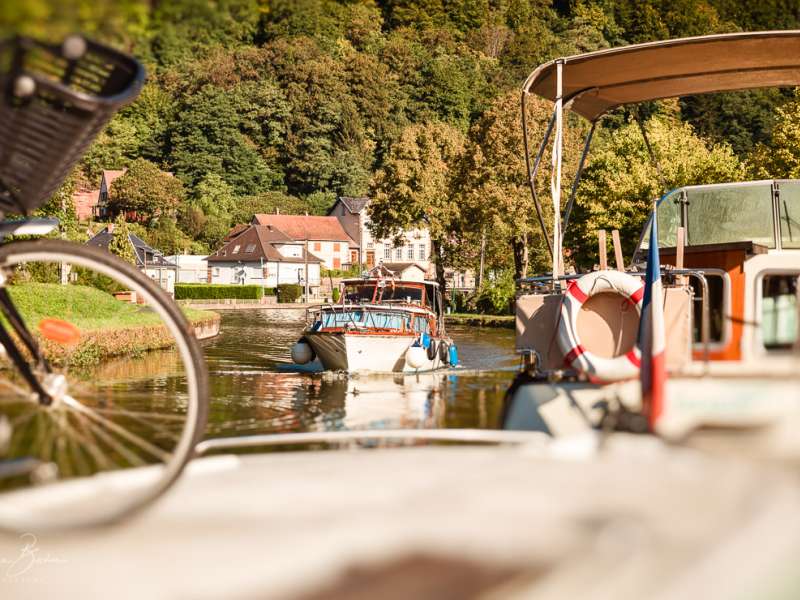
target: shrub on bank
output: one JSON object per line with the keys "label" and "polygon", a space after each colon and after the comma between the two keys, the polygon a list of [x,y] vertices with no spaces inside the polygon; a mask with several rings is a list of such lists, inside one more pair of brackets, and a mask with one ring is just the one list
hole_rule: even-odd
{"label": "shrub on bank", "polygon": [[176,284],[174,291],[176,300],[195,299],[249,299],[260,300],[265,294],[265,289],[258,285],[202,284]]}
{"label": "shrub on bank", "polygon": [[297,301],[301,296],[303,292],[303,287],[297,284],[280,284],[277,288],[277,298],[279,303],[291,303]]}

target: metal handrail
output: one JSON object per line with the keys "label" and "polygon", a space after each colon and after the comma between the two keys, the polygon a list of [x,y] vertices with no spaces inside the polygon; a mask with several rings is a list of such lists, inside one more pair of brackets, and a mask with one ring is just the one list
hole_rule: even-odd
{"label": "metal handrail", "polygon": [[195,456],[201,456],[215,450],[256,447],[261,446],[296,445],[318,443],[343,443],[370,440],[407,440],[444,441],[470,443],[505,444],[517,445],[543,441],[548,435],[541,432],[530,431],[488,430],[460,428],[451,429],[401,429],[330,431],[267,434],[246,436],[208,439],[197,444],[194,450]]}

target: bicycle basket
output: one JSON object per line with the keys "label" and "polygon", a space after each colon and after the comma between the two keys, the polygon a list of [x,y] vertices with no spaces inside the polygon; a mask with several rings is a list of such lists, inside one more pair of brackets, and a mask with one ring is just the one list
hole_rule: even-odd
{"label": "bicycle basket", "polygon": [[49,45],[22,36],[0,42],[0,181],[0,213],[17,212],[26,214],[42,205],[59,187],[95,137],[119,108],[135,99],[144,83],[144,69],[135,59],[78,36],[71,36],[61,45]]}

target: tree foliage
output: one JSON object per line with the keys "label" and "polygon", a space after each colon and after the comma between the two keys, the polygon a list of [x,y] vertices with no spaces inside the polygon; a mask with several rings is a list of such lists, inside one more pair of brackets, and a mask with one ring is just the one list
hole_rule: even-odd
{"label": "tree foliage", "polygon": [[109,195],[109,206],[114,213],[129,215],[139,221],[149,222],[157,217],[173,217],[178,207],[184,199],[185,194],[182,182],[168,173],[163,172],[151,162],[141,158],[135,160],[124,174],[112,183]]}
{"label": "tree foliage", "polygon": [[577,203],[574,224],[567,233],[566,244],[572,248],[586,267],[597,258],[597,229],[620,229],[622,236],[625,255],[630,256],[654,201],[667,191],[680,186],[742,180],[744,167],[728,145],[710,143],[697,136],[691,126],[670,117],[655,116],[646,123],[646,130],[661,174],[651,160],[637,123],[629,123],[600,142],[593,152],[594,158],[584,172]]}
{"label": "tree foliage", "polygon": [[[487,270],[520,275],[528,269],[548,269],[549,260],[528,191],[521,145],[518,98],[519,84],[537,65],[560,56],[651,40],[742,30],[792,29],[800,24],[796,3],[785,0],[458,0],[235,0],[150,2],[146,0],[31,0],[6,3],[0,14],[0,36],[20,32],[55,39],[77,30],[138,55],[146,64],[149,78],[138,100],[121,111],[101,133],[75,175],[80,184],[97,185],[102,169],[130,169],[115,183],[111,198],[116,213],[135,213],[144,226],[141,235],[162,249],[214,250],[233,224],[249,221],[256,212],[325,214],[337,195],[361,196],[374,191],[377,221],[380,231],[395,233],[405,224],[427,218],[444,264],[476,268],[483,239]],[[669,185],[740,177],[742,160],[754,176],[795,176],[800,173],[798,105],[784,89],[684,98],[679,104],[658,104],[650,127]],[[636,130],[621,113],[601,123],[567,242],[592,263],[596,227],[622,227],[626,249],[635,243],[651,197],[661,189]],[[586,124],[568,121],[565,133],[565,202]],[[548,108],[531,102],[531,142],[542,134]],[[550,229],[548,170],[543,167],[538,186]],[[48,214],[60,213],[63,194],[41,209]],[[164,180],[161,171],[176,175]]]}
{"label": "tree foliage", "polygon": [[462,158],[466,140],[459,130],[442,122],[432,122],[408,127],[402,132],[399,140],[392,146],[381,171],[376,175],[373,200],[368,207],[373,235],[380,237],[402,237],[403,230],[419,226],[427,227],[430,232],[439,283],[444,290],[444,268],[447,263],[449,247],[456,242],[457,233],[454,228],[459,216],[459,203],[455,188],[458,166]]}

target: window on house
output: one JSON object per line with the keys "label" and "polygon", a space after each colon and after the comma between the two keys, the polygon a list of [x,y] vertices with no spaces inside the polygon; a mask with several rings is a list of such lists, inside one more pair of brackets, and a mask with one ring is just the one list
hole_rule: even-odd
{"label": "window on house", "polygon": [[246,253],[252,253],[255,251],[256,245],[254,244],[248,244],[245,250]]}
{"label": "window on house", "polygon": [[426,252],[426,245],[424,244],[419,244],[418,247],[418,259],[421,260],[426,260],[427,257]]}
{"label": "window on house", "polygon": [[218,267],[214,267],[213,270],[213,276],[219,276],[220,272],[220,270]]}
{"label": "window on house", "polygon": [[384,259],[389,260],[391,259],[391,247],[385,244],[384,249]]}
{"label": "window on house", "polygon": [[761,334],[764,347],[768,350],[791,350],[797,339],[797,282],[799,273],[783,274],[767,275],[763,277],[762,287]]}
{"label": "window on house", "polygon": [[409,260],[413,260],[414,258],[414,250],[413,245],[409,245],[407,249],[407,259]]}
{"label": "window on house", "polygon": [[397,247],[395,250],[395,254],[396,260],[402,260],[402,252],[403,248],[401,247]]}
{"label": "window on house", "polygon": [[240,245],[235,245],[232,251],[232,254],[238,254],[241,247]]}
{"label": "window on house", "polygon": [[370,240],[367,244],[367,248],[372,249],[374,247],[374,243],[371,241]]}
{"label": "window on house", "polygon": [[321,243],[319,242],[314,242],[313,250],[317,252],[321,251]]}
{"label": "window on house", "polygon": [[334,252],[339,252],[340,250],[340,244],[337,242],[333,244],[333,248]]}

